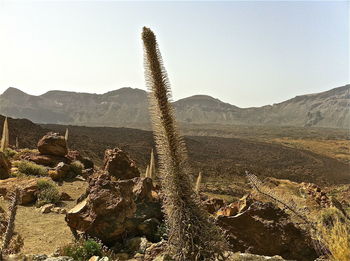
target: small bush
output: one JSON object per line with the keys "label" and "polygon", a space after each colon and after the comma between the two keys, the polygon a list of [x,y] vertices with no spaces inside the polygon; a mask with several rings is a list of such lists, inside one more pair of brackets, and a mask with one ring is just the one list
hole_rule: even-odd
{"label": "small bush", "polygon": [[60,195],[58,190],[55,184],[49,181],[45,180],[38,180],[37,183],[39,191],[38,195],[37,204],[36,202],[37,207],[44,206],[42,205],[53,203],[51,204],[56,204],[60,199]]}
{"label": "small bush", "polygon": [[97,256],[102,257],[106,256],[114,260],[113,258],[113,254],[104,247],[101,243],[96,240],[92,239],[81,239],[77,241],[68,245],[67,245],[60,249],[59,254],[62,256],[68,256],[73,258],[74,260],[81,261],[89,260],[92,256]]}
{"label": "small bush", "polygon": [[14,162],[14,166],[18,168],[18,172],[22,173],[26,175],[39,176],[47,176],[48,172],[46,168],[42,166],[36,164],[32,162],[26,161],[16,161],[18,162]]}
{"label": "small bush", "polygon": [[322,210],[319,214],[319,223],[323,226],[328,226],[328,227],[333,225],[333,223],[335,220],[344,221],[345,218],[341,211],[334,207],[329,207],[331,208],[326,208]]}
{"label": "small bush", "polygon": [[71,177],[75,177],[82,174],[83,168],[84,170],[84,165],[79,161],[73,161],[70,165],[70,175]]}
{"label": "small bush", "polygon": [[10,148],[6,148],[4,151],[5,156],[8,158],[13,158],[17,153],[18,152]]}

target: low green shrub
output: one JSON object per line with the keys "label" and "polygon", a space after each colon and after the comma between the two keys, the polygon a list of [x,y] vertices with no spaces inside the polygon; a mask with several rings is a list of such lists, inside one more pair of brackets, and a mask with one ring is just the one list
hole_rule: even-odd
{"label": "low green shrub", "polygon": [[17,153],[18,152],[10,148],[6,148],[4,151],[4,155],[9,159],[14,157]]}
{"label": "low green shrub", "polygon": [[84,165],[79,161],[73,161],[70,165],[70,175],[71,177],[75,177],[82,174],[83,168],[84,170]]}
{"label": "low green shrub", "polygon": [[38,165],[32,162],[26,161],[15,161],[13,165],[18,168],[18,172],[22,173],[26,175],[37,176],[47,176],[48,172],[48,170],[44,167],[40,165]]}
{"label": "low green shrub", "polygon": [[334,207],[328,207],[330,208],[325,208],[320,211],[318,218],[320,224],[324,226],[332,226],[334,221],[334,220],[338,220],[342,221],[345,220],[345,216],[343,214],[340,210]]}
{"label": "low green shrub", "polygon": [[105,247],[101,243],[96,240],[92,239],[80,239],[75,242],[65,246],[60,249],[60,255],[72,257],[75,260],[80,261],[84,261],[88,260],[93,256],[105,257],[104,256],[110,257],[111,253],[106,252],[106,251]]}
{"label": "low green shrub", "polygon": [[51,204],[56,204],[60,199],[60,194],[58,190],[56,185],[52,182],[45,180],[41,179],[43,180],[38,180],[37,183],[39,191],[36,205],[38,206],[36,207],[44,206],[42,205],[53,203]]}

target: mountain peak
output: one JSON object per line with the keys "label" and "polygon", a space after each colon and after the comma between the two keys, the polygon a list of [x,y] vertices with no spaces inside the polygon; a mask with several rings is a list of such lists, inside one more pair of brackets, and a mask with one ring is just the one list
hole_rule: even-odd
{"label": "mountain peak", "polygon": [[14,87],[9,87],[9,88],[5,90],[1,96],[8,97],[18,95],[29,95],[24,92]]}
{"label": "mountain peak", "polygon": [[237,108],[239,107],[237,107],[228,103],[226,103],[218,99],[208,95],[194,95],[189,97],[181,99],[175,102],[176,104],[180,104],[181,106],[185,105],[194,104],[200,104],[204,106],[216,106],[218,105],[226,107]]}

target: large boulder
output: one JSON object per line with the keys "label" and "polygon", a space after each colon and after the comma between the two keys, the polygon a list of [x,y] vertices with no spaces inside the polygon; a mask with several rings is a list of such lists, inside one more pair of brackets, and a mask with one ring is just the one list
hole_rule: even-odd
{"label": "large boulder", "polygon": [[[218,216],[216,220],[218,225],[227,232],[228,238],[232,251],[249,252],[255,254],[271,256],[278,255],[288,259],[294,259],[304,261],[314,260],[318,255],[313,248],[311,243],[311,239],[304,231],[297,227],[291,222],[288,214],[271,203],[257,202],[253,203],[244,211],[234,216],[226,216],[222,215]],[[266,241],[268,238],[268,244]]]}
{"label": "large boulder", "polygon": [[0,151],[0,179],[7,179],[9,177],[10,173],[11,165],[7,158],[5,157],[4,153]]}
{"label": "large boulder", "polygon": [[111,176],[113,176],[118,179],[122,180],[126,179],[130,179],[141,176],[140,175],[140,173],[137,167],[136,168],[136,163],[123,151],[118,148],[114,148],[116,149],[109,149],[105,151],[104,162],[104,170],[108,172]]}
{"label": "large boulder", "polygon": [[136,206],[134,202],[132,190],[134,184],[132,180],[113,181],[108,173],[99,173],[90,179],[88,188],[86,193],[87,197],[67,213],[66,217],[66,221],[69,227],[77,232],[82,232],[89,236],[98,238],[107,245],[111,244],[122,237],[126,229],[125,223],[127,218],[132,217],[136,210]]}
{"label": "large boulder", "polygon": [[163,215],[159,198],[153,197],[154,187],[150,178],[137,178],[126,180],[116,180],[106,172],[96,173],[89,178],[89,186],[84,194],[79,198],[78,203],[74,208],[67,213],[66,220],[73,231],[82,232],[90,236],[98,238],[108,245],[111,245],[126,235],[130,237],[144,236],[149,240],[153,242],[158,241],[159,237],[157,234],[157,230],[163,219]]}
{"label": "large boulder", "polygon": [[22,205],[26,205],[34,203],[37,199],[37,195],[39,191],[38,184],[37,186],[37,181],[35,178],[31,179],[26,179],[11,178],[4,180],[0,180],[0,195],[9,200],[17,187],[20,189],[20,204]]}
{"label": "large boulder", "polygon": [[44,155],[64,156],[68,153],[67,144],[65,138],[57,133],[50,132],[40,139],[37,145],[39,152]]}

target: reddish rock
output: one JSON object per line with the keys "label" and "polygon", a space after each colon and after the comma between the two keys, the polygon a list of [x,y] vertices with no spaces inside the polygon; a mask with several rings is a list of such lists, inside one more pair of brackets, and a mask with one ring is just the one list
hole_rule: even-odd
{"label": "reddish rock", "polygon": [[239,213],[239,209],[238,209],[237,205],[233,204],[229,204],[231,205],[225,206],[219,209],[216,213],[217,216],[234,216],[238,214]]}
{"label": "reddish rock", "polygon": [[132,217],[136,210],[136,206],[133,200],[133,196],[132,189],[134,184],[132,180],[112,181],[111,176],[106,173],[101,173],[91,178],[89,182],[89,187],[86,193],[87,197],[67,213],[66,218],[66,222],[71,229],[78,232],[82,232],[89,236],[98,238],[104,243],[108,245],[121,238],[126,229],[125,222],[128,217]]}
{"label": "reddish rock", "polygon": [[39,191],[37,184],[37,180],[35,179],[28,179],[8,178],[10,179],[2,180],[0,182],[0,195],[9,200],[17,187],[20,189],[20,204],[22,205],[26,205],[34,203],[37,199],[37,195]]}
{"label": "reddish rock", "polygon": [[237,215],[237,214],[242,212],[248,209],[248,208],[253,202],[253,201],[250,194],[248,194],[244,196],[239,200],[221,208],[217,211],[216,215],[231,216]]}
{"label": "reddish rock", "polygon": [[109,149],[105,151],[104,162],[104,170],[105,170],[112,176],[113,176],[118,179],[122,180],[126,179],[130,179],[141,176],[140,175],[140,173],[136,166],[135,162],[124,152],[118,148],[114,148],[116,149]]}
{"label": "reddish rock", "polygon": [[38,142],[37,146],[40,153],[41,154],[45,155],[64,156],[68,153],[67,144],[65,138],[57,133],[53,133],[51,132],[47,134]]}
{"label": "reddish rock", "polygon": [[10,163],[5,156],[3,152],[0,151],[0,179],[7,179],[9,177],[10,173],[11,165]]}
{"label": "reddish rock", "polygon": [[161,204],[159,200],[153,197],[153,187],[152,180],[148,178],[136,178],[128,180],[116,180],[107,173],[96,173],[89,178],[89,186],[84,194],[78,200],[78,205],[71,210],[66,216],[66,220],[69,226],[74,230],[86,233],[87,235],[98,238],[103,241],[107,245],[123,237],[124,234],[129,236],[145,236],[150,240],[159,240],[158,236],[156,232],[160,223],[163,219],[163,214],[161,210]]}
{"label": "reddish rock", "polygon": [[60,156],[47,155],[35,154],[32,154],[28,155],[23,159],[31,161],[37,164],[50,167],[55,167],[59,162],[70,163],[70,160],[64,157]]}
{"label": "reddish rock", "polygon": [[203,201],[203,205],[206,210],[208,213],[213,214],[216,212],[225,205],[225,204],[223,199],[213,198],[209,198]]}
{"label": "reddish rock", "polygon": [[271,203],[254,202],[249,208],[238,215],[234,216],[217,216],[217,224],[226,231],[232,251],[249,252],[255,254],[272,256],[279,255],[287,259],[293,259],[303,261],[313,260],[318,256],[313,248],[311,242],[311,238],[303,231],[291,222],[288,215],[282,210],[278,208]]}

